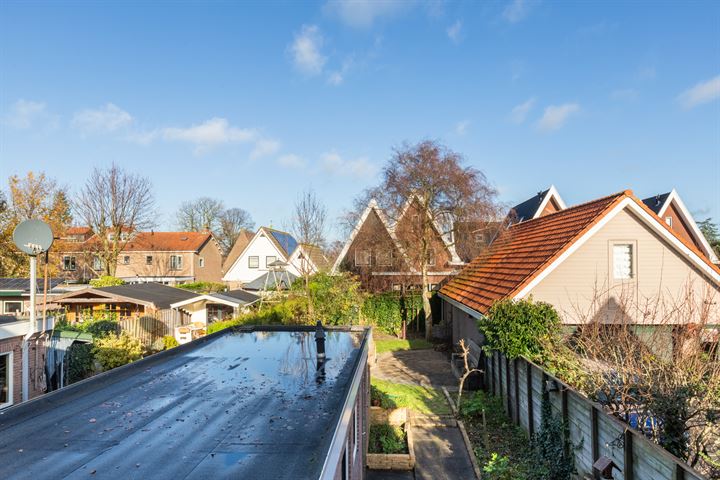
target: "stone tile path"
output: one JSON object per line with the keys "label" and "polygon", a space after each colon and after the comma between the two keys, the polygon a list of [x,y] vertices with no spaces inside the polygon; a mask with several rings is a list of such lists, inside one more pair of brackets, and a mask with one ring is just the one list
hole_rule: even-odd
{"label": "stone tile path", "polygon": [[[452,417],[448,416],[416,415],[413,430],[416,460],[415,472],[367,471],[367,480],[474,480],[476,475],[460,430]],[[449,360],[445,354],[432,350],[411,350],[409,351],[388,352],[378,355],[376,364],[371,366],[371,376],[398,383],[418,385],[437,388],[445,387],[457,388],[457,381],[451,372]]]}

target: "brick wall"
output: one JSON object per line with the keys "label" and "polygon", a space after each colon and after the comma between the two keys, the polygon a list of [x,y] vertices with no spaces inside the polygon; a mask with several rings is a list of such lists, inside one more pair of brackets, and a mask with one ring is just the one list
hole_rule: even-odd
{"label": "brick wall", "polygon": [[[29,358],[30,370],[30,387],[29,398],[33,398],[44,393],[46,388],[44,381],[44,368],[46,352],[45,343],[42,339],[39,341],[37,335],[30,340]],[[12,396],[13,404],[21,403],[22,397],[22,336],[18,336],[0,340],[0,355],[6,354],[12,351],[12,364],[11,368],[12,382]]]}

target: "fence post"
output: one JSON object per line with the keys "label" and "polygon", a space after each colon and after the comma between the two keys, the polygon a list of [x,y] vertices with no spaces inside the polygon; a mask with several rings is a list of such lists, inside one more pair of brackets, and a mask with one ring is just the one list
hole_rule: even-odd
{"label": "fence post", "polygon": [[633,455],[633,435],[630,429],[626,428],[624,432],[624,467],[623,474],[625,480],[634,480]]}
{"label": "fence post", "polygon": [[[598,413],[597,408],[593,405],[591,405],[591,443],[592,457],[593,465],[599,458],[599,436],[598,417]],[[596,480],[600,478],[598,472],[594,472],[594,477]]]}
{"label": "fence post", "polygon": [[532,382],[532,365],[525,359],[526,371],[527,394],[528,408],[528,431],[531,438],[534,434],[534,412]]}
{"label": "fence post", "polygon": [[569,445],[570,447],[570,429],[569,420],[568,397],[568,388],[564,386],[561,390],[561,409],[563,421],[563,428],[564,430],[563,435],[565,436],[564,449],[565,456],[569,456],[570,452]]}
{"label": "fence post", "polygon": [[676,465],[676,473],[675,480],[685,480],[685,471],[679,463],[677,464]]}
{"label": "fence post", "polygon": [[507,413],[511,420],[513,416],[511,402],[510,367],[510,363],[509,358],[505,355],[505,367],[506,385],[507,407]]}
{"label": "fence post", "polygon": [[518,358],[514,358],[514,381],[515,405],[515,421],[517,425],[520,425],[520,401],[519,386],[518,363]]}

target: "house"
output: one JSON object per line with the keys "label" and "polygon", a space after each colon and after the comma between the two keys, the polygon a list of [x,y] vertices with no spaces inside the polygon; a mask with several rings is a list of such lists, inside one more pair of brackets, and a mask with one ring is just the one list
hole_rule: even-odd
{"label": "house", "polygon": [[[222,274],[222,252],[212,233],[208,232],[129,232],[118,258],[115,275],[129,283],[152,282],[174,285],[198,281],[219,281]],[[84,234],[71,235],[55,247],[55,251],[59,252],[60,270],[68,280],[85,283],[90,279],[102,275],[104,271],[103,261],[98,254],[100,247],[100,239],[95,235],[87,236],[88,232],[77,227],[68,231],[82,230]]]}
{"label": "house", "polygon": [[215,321],[220,321],[230,319],[245,311],[252,305],[259,301],[260,297],[244,290],[231,290],[226,292],[203,294],[170,304],[170,308],[188,313],[190,316],[190,322],[199,322],[206,325]]}
{"label": "house", "polygon": [[232,247],[223,261],[222,274],[225,275],[245,249],[255,235],[250,230],[242,229],[239,234]]}
{"label": "house", "polygon": [[714,263],[716,264],[720,263],[718,257],[697,225],[694,219],[687,209],[676,190],[674,188],[671,192],[660,194],[644,199],[643,203],[651,210],[677,234],[682,239],[692,244]]}
{"label": "house", "polygon": [[551,185],[548,189],[539,192],[534,196],[513,207],[508,214],[508,224],[517,223],[537,218],[565,209],[566,205],[560,196],[555,186]]}
{"label": "house", "polygon": [[[11,480],[28,478],[66,478],[79,475],[102,478],[150,478],[161,480],[197,478],[288,479],[364,479],[369,429],[369,371],[367,366],[369,329],[351,328],[327,328],[316,342],[315,327],[242,327],[224,330],[47,394],[32,402],[7,408],[0,417],[0,478]],[[317,342],[325,346],[326,356],[318,355]]]}
{"label": "house", "polygon": [[[695,245],[681,236],[629,190],[604,198],[513,224],[494,241],[486,252],[474,260],[439,291],[443,302],[443,322],[452,325],[454,342],[464,337],[482,341],[475,324],[487,314],[494,302],[504,299],[532,298],[552,304],[558,311],[564,324],[573,329],[592,321],[607,324],[620,321],[652,328],[667,333],[669,343],[678,330],[691,325],[710,326],[702,338],[717,338],[717,331],[711,326],[720,324],[720,270]],[[685,301],[696,307],[681,310]]]}
{"label": "house", "polygon": [[[0,319],[4,316],[21,317],[26,317],[29,315],[30,303],[30,279],[26,278],[6,278],[0,278]],[[65,292],[62,278],[49,278],[47,295],[48,303],[51,303],[54,298]],[[37,304],[41,306],[44,298],[44,283],[43,279],[38,279],[36,288],[37,294]]]}
{"label": "house", "polygon": [[[429,215],[429,212],[423,212],[417,197],[413,196],[406,203],[399,214],[396,222],[392,223],[376,201],[372,198],[359,218],[354,228],[333,265],[332,272],[346,271],[358,275],[364,288],[374,291],[410,289],[417,288],[422,285],[421,262],[416,249],[410,250],[406,247],[412,244],[413,232],[419,222],[419,215]],[[433,289],[452,275],[456,274],[464,263],[458,255],[452,242],[438,224],[432,221],[433,235],[430,251],[428,278]]]}
{"label": "house", "polygon": [[328,268],[329,263],[319,247],[311,245],[299,243],[291,234],[268,227],[261,227],[230,266],[226,270],[222,280],[233,288],[241,287],[272,271],[274,262],[279,261],[286,265],[282,268],[296,277],[317,272]]}

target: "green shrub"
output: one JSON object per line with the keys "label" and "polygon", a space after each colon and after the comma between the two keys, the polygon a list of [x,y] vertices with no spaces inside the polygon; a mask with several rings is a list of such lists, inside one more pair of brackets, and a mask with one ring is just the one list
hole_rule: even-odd
{"label": "green shrub", "polygon": [[211,293],[222,292],[226,290],[226,285],[222,283],[218,282],[212,282],[199,281],[195,282],[192,282],[180,285],[178,285],[179,288],[192,291],[198,293]]}
{"label": "green shrub", "polygon": [[380,407],[384,409],[392,409],[397,407],[394,401],[390,397],[387,393],[381,390],[375,385],[371,384],[370,391],[371,405]]}
{"label": "green shrub", "polygon": [[[325,325],[354,325],[359,323],[360,312],[363,304],[363,295],[360,289],[360,284],[355,277],[347,273],[332,275],[325,273],[318,273],[310,277],[309,290],[313,311],[313,318],[307,322],[312,325],[319,320]],[[292,287],[296,290],[303,287],[302,278]]]}
{"label": "green shrub", "polygon": [[478,321],[478,327],[485,337],[487,350],[498,350],[511,359],[525,356],[536,361],[542,356],[546,346],[555,342],[560,332],[560,319],[555,309],[549,304],[542,302],[535,302],[531,299],[505,300],[497,302],[491,307],[488,317]]}
{"label": "green shrub", "polygon": [[517,478],[515,475],[511,466],[509,457],[495,453],[491,453],[491,457],[483,467],[483,471],[486,475],[482,477],[490,480],[514,480]]}
{"label": "green shrub", "polygon": [[94,370],[94,362],[93,345],[89,343],[74,342],[67,350],[66,355],[68,366],[68,376],[67,383],[71,384],[91,376]]}
{"label": "green shrub", "polygon": [[387,424],[370,425],[368,452],[371,453],[382,453],[389,454],[408,453],[407,446],[406,435],[401,426],[394,426]]}
{"label": "green shrub", "polygon": [[105,370],[107,370],[127,364],[142,358],[143,350],[141,342],[137,339],[124,332],[119,335],[114,333],[108,335],[95,341],[93,352],[95,358]]}
{"label": "green shrub", "polygon": [[541,423],[539,431],[531,439],[532,454],[534,459],[534,467],[531,474],[531,480],[542,480],[550,478],[560,480],[570,480],[575,474],[574,451],[580,449],[582,444],[575,446],[565,439],[569,438],[569,425],[561,418],[553,415],[550,401],[547,395],[543,395],[541,403]]}
{"label": "green shrub", "polygon": [[90,286],[97,288],[124,285],[125,281],[119,278],[113,276],[109,276],[105,275],[95,279],[91,279],[89,282]]}
{"label": "green shrub", "polygon": [[175,347],[179,346],[179,344],[175,337],[170,335],[167,335],[162,338],[165,350],[168,350]]}
{"label": "green shrub", "polygon": [[386,292],[372,295],[366,298],[362,306],[362,316],[365,321],[385,333],[396,336],[400,334],[402,326],[403,318],[406,322],[406,325],[418,317],[422,317],[421,313],[422,309],[422,299],[420,295],[408,295],[402,296],[395,292]]}

